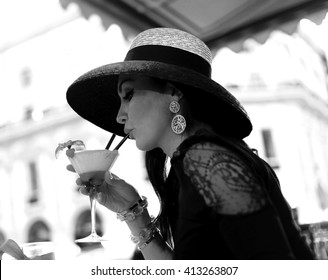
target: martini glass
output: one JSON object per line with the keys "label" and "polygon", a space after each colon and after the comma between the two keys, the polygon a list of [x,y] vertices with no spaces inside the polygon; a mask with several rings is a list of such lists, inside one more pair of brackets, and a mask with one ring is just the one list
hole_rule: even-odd
{"label": "martini glass", "polygon": [[107,241],[99,236],[96,231],[96,199],[97,189],[103,184],[105,176],[105,172],[110,170],[118,156],[118,152],[117,148],[112,151],[105,149],[103,150],[88,150],[78,151],[71,155],[69,153],[68,157],[75,170],[80,177],[83,183],[87,188],[89,192],[90,203],[91,209],[91,231],[90,235],[81,239],[74,240],[76,243],[85,242],[96,242]]}

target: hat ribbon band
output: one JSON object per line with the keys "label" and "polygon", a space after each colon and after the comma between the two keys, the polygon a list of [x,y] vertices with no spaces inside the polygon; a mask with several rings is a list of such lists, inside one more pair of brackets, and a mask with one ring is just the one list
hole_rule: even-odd
{"label": "hat ribbon band", "polygon": [[167,46],[155,45],[148,45],[146,46],[139,46],[129,50],[126,56],[125,61],[133,61],[137,60],[150,61],[155,61],[187,68],[200,73],[210,78],[211,76],[211,67],[209,63],[204,59],[198,55],[193,53],[176,48]]}

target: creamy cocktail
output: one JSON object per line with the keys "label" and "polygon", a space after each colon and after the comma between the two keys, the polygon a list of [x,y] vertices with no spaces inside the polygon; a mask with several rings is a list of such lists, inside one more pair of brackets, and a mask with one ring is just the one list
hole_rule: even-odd
{"label": "creamy cocktail", "polygon": [[83,183],[91,182],[95,185],[98,185],[97,182],[102,183],[104,178],[104,173],[110,170],[116,159],[118,155],[118,151],[116,150],[112,151],[108,150],[86,150],[82,151],[75,152],[71,154],[67,152],[67,155],[76,172],[78,173]]}
{"label": "creamy cocktail", "polygon": [[[109,171],[113,165],[118,156],[118,146],[112,151],[107,149],[99,150],[86,150],[83,141],[79,140],[72,141],[70,140],[66,142],[59,144],[55,152],[56,158],[58,157],[59,153],[65,149],[67,149],[66,154],[70,161],[74,169],[78,174],[82,181],[82,184],[86,186],[89,194],[91,207],[91,234],[84,238],[76,240],[76,242],[97,242],[106,241],[96,234],[96,219],[95,215],[96,201],[95,196],[96,196],[98,187],[102,185],[105,179],[105,173]],[[120,146],[125,140],[126,138],[121,141]]]}
{"label": "creamy cocktail", "polygon": [[86,150],[74,152],[69,152],[70,150],[67,151],[66,154],[75,170],[79,175],[81,179],[83,184],[88,188],[91,206],[91,234],[84,238],[76,240],[76,242],[96,242],[105,241],[97,235],[96,230],[96,219],[95,215],[96,201],[95,197],[97,193],[97,189],[104,181],[105,177],[105,173],[110,170],[118,156],[118,151],[116,150],[111,151],[106,149],[104,150]]}

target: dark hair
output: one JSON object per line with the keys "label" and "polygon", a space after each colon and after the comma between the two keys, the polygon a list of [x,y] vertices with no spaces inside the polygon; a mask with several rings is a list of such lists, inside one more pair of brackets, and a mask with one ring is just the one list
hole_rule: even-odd
{"label": "dark hair", "polygon": [[167,205],[170,201],[169,196],[169,191],[165,188],[167,176],[166,175],[166,169],[167,155],[159,148],[154,149],[146,152],[145,157],[145,164],[148,176],[148,177],[159,200],[160,204],[160,211],[158,219],[159,228],[164,240],[168,242],[171,247],[173,247],[171,242],[170,225],[167,210]]}
{"label": "dark hair", "polygon": [[[174,187],[175,182],[167,182],[167,174],[166,165],[168,157],[159,147],[145,153],[145,164],[148,176],[148,177],[159,200],[161,209],[158,217],[159,227],[164,240],[173,248],[173,241],[171,231],[170,219],[171,215],[174,215],[174,202],[176,189]],[[183,103],[182,109],[182,113],[186,120],[187,125],[185,133],[188,134],[190,130],[194,127],[195,122],[197,121],[194,117],[186,95],[185,94],[179,103]],[[186,88],[179,84],[170,82],[171,86],[172,85],[183,93],[185,92],[190,93]],[[168,83],[166,81],[155,78],[160,83]]]}
{"label": "dark hair", "polygon": [[[173,242],[171,230],[173,225],[170,222],[172,218],[175,218],[175,214],[177,195],[177,180],[174,175],[170,176],[170,181],[168,181],[166,169],[167,156],[159,147],[145,153],[145,164],[149,179],[160,202],[161,208],[158,219],[159,223],[159,228],[164,239],[173,249]],[[241,155],[242,159],[246,161],[257,174],[263,169],[258,160],[254,159],[254,154],[244,141],[230,136],[224,131],[216,131],[214,133],[213,141],[220,143]],[[186,119],[187,127],[186,131],[183,133],[187,133],[194,128],[195,124],[199,123],[208,125],[205,120],[202,120],[201,110],[193,106],[193,104],[199,104],[194,100],[190,102],[193,98],[198,98],[197,89],[183,85],[170,82],[183,93],[185,93],[182,100],[184,104],[182,113]]]}

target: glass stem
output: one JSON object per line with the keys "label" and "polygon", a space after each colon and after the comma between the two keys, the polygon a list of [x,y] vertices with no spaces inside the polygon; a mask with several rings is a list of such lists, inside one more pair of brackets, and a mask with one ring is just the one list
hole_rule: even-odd
{"label": "glass stem", "polygon": [[91,192],[89,198],[90,196],[91,213],[91,235],[97,235],[96,230],[96,202],[97,202],[95,198],[96,192],[94,189]]}

